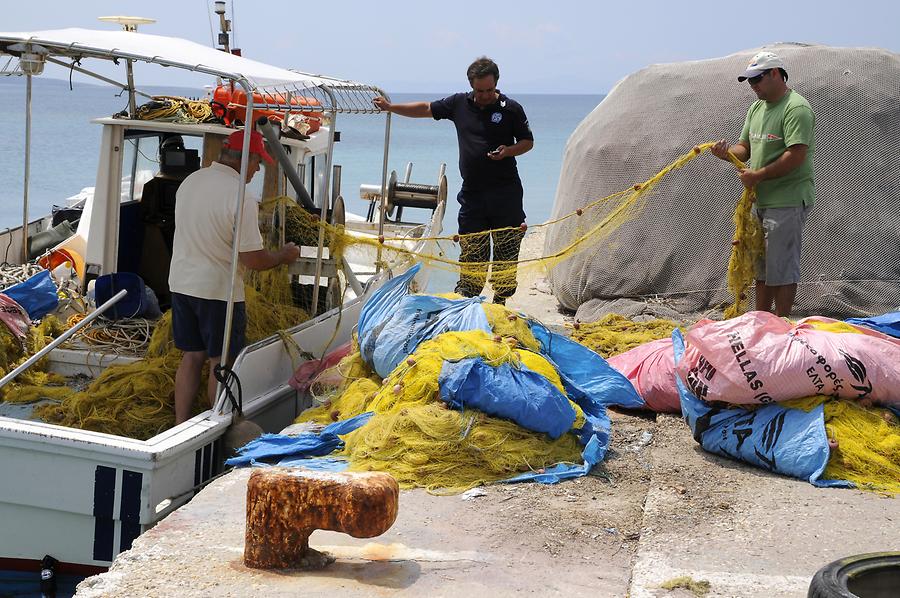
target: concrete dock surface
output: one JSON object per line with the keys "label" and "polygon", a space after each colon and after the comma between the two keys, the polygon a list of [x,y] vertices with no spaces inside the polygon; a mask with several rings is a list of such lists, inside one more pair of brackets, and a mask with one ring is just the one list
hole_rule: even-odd
{"label": "concrete dock surface", "polygon": [[484,495],[466,501],[460,496],[433,496],[419,490],[402,492],[397,523],[382,537],[361,541],[336,532],[315,531],[309,545],[337,556],[335,563],[321,572],[253,570],[242,565],[247,469],[237,470],[215,481],[186,505],[136,540],[133,549],[118,556],[110,571],[81,583],[77,596],[245,597],[302,595],[313,596],[628,596],[632,598],[694,595],[685,589],[663,590],[662,583],[683,576],[710,583],[710,597],[805,597],[810,580],[817,569],[845,555],[900,549],[900,501],[857,490],[818,489],[805,482],[771,474],[703,452],[679,417],[660,416],[655,420],[614,413],[614,452],[591,476],[554,485],[495,485],[484,488]]}

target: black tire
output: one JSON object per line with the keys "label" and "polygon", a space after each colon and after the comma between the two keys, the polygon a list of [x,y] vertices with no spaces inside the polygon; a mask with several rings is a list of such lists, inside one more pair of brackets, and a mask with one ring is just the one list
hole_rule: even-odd
{"label": "black tire", "polygon": [[833,562],[819,570],[814,576],[809,587],[808,598],[893,598],[900,595],[900,552],[882,552],[851,556]]}

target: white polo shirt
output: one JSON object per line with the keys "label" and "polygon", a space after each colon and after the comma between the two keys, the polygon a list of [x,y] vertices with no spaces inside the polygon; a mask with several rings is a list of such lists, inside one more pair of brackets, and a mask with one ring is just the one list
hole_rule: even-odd
{"label": "white polo shirt", "polygon": [[[176,193],[175,232],[169,280],[170,291],[201,298],[228,301],[230,276],[233,244],[234,208],[241,182],[239,173],[232,168],[214,161],[210,166],[194,172],[183,181]],[[248,191],[245,196],[239,251],[246,252],[264,249],[258,223],[258,200]],[[234,289],[235,301],[244,301],[243,267],[239,264]]]}

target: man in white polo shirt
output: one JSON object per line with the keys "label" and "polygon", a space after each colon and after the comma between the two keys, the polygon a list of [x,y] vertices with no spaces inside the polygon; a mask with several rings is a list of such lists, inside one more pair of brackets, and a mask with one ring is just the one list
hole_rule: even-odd
{"label": "man in white polo shirt", "polygon": [[[236,200],[240,185],[249,183],[259,169],[261,160],[273,163],[258,132],[251,133],[246,181],[239,180],[244,131],[235,131],[224,143],[218,161],[188,176],[181,184],[176,194],[175,231],[169,283],[172,294],[173,332],[175,346],[184,352],[175,380],[175,407],[176,425],[189,419],[204,363],[209,359],[211,371],[220,360],[225,331],[225,316],[230,287]],[[276,252],[265,251],[258,225],[258,200],[247,192],[241,222],[239,255],[241,266],[255,270],[264,270],[295,261],[301,250],[291,242]],[[246,315],[242,275],[234,281],[235,302],[228,362],[232,361],[245,345]],[[210,374],[207,388],[210,406],[214,401],[217,382]]]}

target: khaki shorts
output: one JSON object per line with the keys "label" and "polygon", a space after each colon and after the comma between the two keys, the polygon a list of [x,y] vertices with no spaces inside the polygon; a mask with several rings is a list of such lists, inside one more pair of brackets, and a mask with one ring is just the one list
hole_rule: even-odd
{"label": "khaki shorts", "polygon": [[758,260],[756,266],[757,280],[764,282],[768,286],[778,286],[798,283],[800,279],[800,260],[802,244],[802,232],[808,217],[809,207],[799,206],[784,208],[756,208],[756,214],[764,231],[765,260]]}

